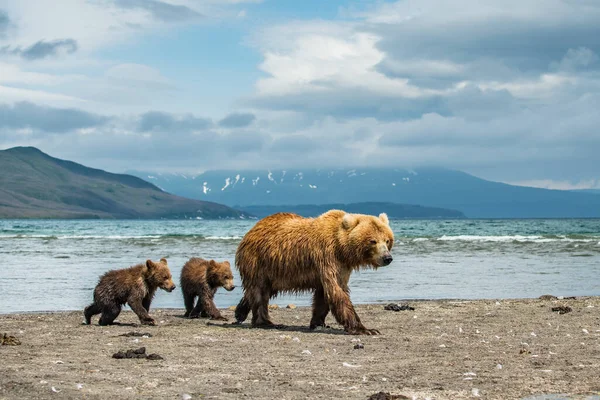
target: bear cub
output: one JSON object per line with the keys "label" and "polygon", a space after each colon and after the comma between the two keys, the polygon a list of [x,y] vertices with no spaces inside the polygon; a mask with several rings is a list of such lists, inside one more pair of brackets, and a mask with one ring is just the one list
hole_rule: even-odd
{"label": "bear cub", "polygon": [[156,325],[156,321],[148,314],[153,297],[158,287],[171,293],[175,288],[166,259],[162,258],[157,262],[148,259],[145,264],[139,264],[129,268],[109,271],[101,277],[94,291],[94,302],[84,309],[86,324],[90,325],[92,316],[102,314],[99,321],[99,325],[111,325],[120,313],[123,305],[127,303],[139,318],[142,325]]}
{"label": "bear cub", "polygon": [[[231,291],[235,288],[230,264],[228,261],[220,262],[213,260],[205,260],[201,258],[192,258],[182,267],[180,283],[183,294],[186,311],[184,316],[189,318],[208,317],[214,320],[222,320],[226,322],[227,318],[223,317],[215,305],[213,300],[216,292],[219,287],[224,287],[227,291]],[[194,302],[196,297],[199,299],[194,307]]]}

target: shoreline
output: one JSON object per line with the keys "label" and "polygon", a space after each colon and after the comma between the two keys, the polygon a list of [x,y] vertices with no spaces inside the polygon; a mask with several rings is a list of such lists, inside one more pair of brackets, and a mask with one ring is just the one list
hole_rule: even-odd
{"label": "shoreline", "polygon": [[[558,296],[547,294],[536,297],[516,297],[502,298],[498,297],[484,298],[402,298],[391,300],[384,300],[368,302],[352,302],[354,306],[371,306],[384,305],[392,303],[410,303],[433,302],[466,302],[489,301],[526,301],[539,299],[545,296],[550,296],[555,298],[555,300],[570,300],[582,298],[600,298],[600,294],[568,295],[569,296],[561,295]],[[24,311],[4,312],[0,312],[0,317],[15,315],[28,315],[64,313],[72,313],[80,311],[83,314],[84,305],[81,309],[49,310]],[[294,301],[278,302],[272,298],[268,305],[277,305],[278,308],[286,308],[288,304],[295,306],[299,309],[306,308],[311,308],[310,304],[302,305],[297,305]],[[181,311],[183,314],[184,306],[179,307],[160,307],[156,308],[164,311],[177,312]],[[216,307],[220,310],[230,309],[236,306],[220,307],[218,303]],[[129,306],[123,306],[123,312],[130,311]],[[219,302],[216,299],[215,303]]]}
{"label": "shoreline", "polygon": [[[234,313],[228,307],[221,312],[230,322],[183,319],[181,309],[151,309],[149,313],[159,321],[159,326],[141,326],[132,311],[125,311],[117,318],[122,325],[99,327],[95,318],[91,326],[82,325],[82,311],[0,314],[0,334],[15,335],[22,345],[0,347],[0,399],[41,398],[127,398],[304,399],[308,398],[364,399],[380,391],[417,399],[521,399],[543,394],[570,394],[567,398],[580,399],[600,393],[597,372],[600,367],[600,296],[561,299],[406,300],[415,311],[387,311],[382,304],[356,305],[358,315],[367,327],[380,329],[381,336],[354,336],[345,334],[330,314],[327,318],[330,329],[309,331],[310,307],[300,306],[292,310],[281,305],[270,313],[274,323],[286,325],[280,329],[251,329],[247,322],[240,326],[230,325]],[[113,359],[113,353],[143,347],[150,353],[158,353],[164,360]],[[152,337],[125,337],[128,332],[151,333]],[[558,306],[571,308],[563,315],[551,310]]]}

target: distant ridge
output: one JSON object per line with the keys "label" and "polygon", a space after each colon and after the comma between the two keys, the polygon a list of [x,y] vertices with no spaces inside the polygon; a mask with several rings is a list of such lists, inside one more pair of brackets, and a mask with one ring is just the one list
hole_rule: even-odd
{"label": "distant ridge", "polygon": [[132,172],[137,176],[147,180],[170,192],[191,198],[214,201],[231,206],[247,207],[268,205],[273,206],[307,204],[340,204],[376,202],[417,205],[457,210],[463,213],[469,218],[581,218],[600,217],[600,196],[594,193],[554,190],[517,186],[485,180],[460,171],[430,167],[410,169],[393,168],[311,169],[207,171],[195,176],[176,174],[160,174],[144,172]]}
{"label": "distant ridge", "polygon": [[390,219],[456,219],[465,218],[465,215],[459,211],[447,209],[400,204],[377,202],[367,202],[363,203],[339,204],[307,205],[290,205],[268,206],[256,206],[240,207],[240,209],[261,218],[279,212],[291,212],[306,217],[315,217],[329,210],[335,209],[343,210],[350,213],[357,213],[373,215],[378,215],[381,213],[386,213]]}
{"label": "distant ridge", "polygon": [[52,157],[33,147],[17,147],[0,151],[0,218],[195,218],[244,218],[245,213],[217,203],[183,198],[164,192],[153,184],[131,175],[115,174]]}
{"label": "distant ridge", "polygon": [[578,189],[574,190],[570,190],[573,192],[581,193],[598,194],[596,195],[600,194],[600,189]]}

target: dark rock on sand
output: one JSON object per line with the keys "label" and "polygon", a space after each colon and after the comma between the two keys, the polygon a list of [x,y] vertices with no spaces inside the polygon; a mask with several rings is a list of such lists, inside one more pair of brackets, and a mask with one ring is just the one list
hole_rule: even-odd
{"label": "dark rock on sand", "polygon": [[118,336],[131,337],[152,337],[152,334],[149,333],[132,331],[133,332],[128,332],[120,335]]}
{"label": "dark rock on sand", "polygon": [[114,353],[112,357],[116,359],[123,359],[125,358],[136,359],[161,360],[165,358],[155,353],[151,354],[146,354],[146,347],[142,347],[138,349],[132,349],[124,351],[120,351],[116,353]]}
{"label": "dark rock on sand", "polygon": [[572,308],[568,306],[555,306],[557,307],[553,307],[550,309],[554,312],[558,312],[560,314],[564,314],[568,313],[572,311]]}
{"label": "dark rock on sand", "polygon": [[399,304],[393,303],[391,303],[385,306],[384,305],[384,310],[398,311],[402,311],[407,310],[411,311],[415,310],[415,308],[411,306],[408,305],[408,303]]}
{"label": "dark rock on sand", "polygon": [[409,397],[402,395],[391,395],[390,393],[381,391],[381,392],[376,393],[368,397],[367,400],[384,400],[409,399]]}
{"label": "dark rock on sand", "polygon": [[5,333],[1,336],[0,337],[0,344],[3,345],[13,345],[11,346],[20,345],[21,343],[19,339],[18,339],[14,336],[10,336]]}

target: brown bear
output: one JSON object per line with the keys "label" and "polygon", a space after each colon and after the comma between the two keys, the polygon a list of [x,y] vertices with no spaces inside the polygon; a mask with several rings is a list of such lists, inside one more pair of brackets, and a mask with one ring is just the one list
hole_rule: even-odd
{"label": "brown bear", "polygon": [[155,321],[148,313],[150,305],[157,288],[172,292],[175,288],[166,259],[162,258],[157,262],[148,259],[145,264],[140,264],[126,269],[112,270],[102,276],[94,291],[94,302],[84,309],[86,323],[90,325],[92,316],[102,313],[99,321],[100,325],[111,325],[120,313],[123,305],[127,303],[139,318],[140,322],[145,325],[156,325]]}
{"label": "brown bear", "polygon": [[[231,268],[229,261],[219,262],[212,260],[208,261],[201,258],[191,258],[183,267],[181,273],[180,283],[183,294],[186,311],[184,316],[189,318],[208,317],[214,320],[228,320],[221,315],[214,303],[214,295],[219,287],[224,287],[227,291],[231,291],[235,288]],[[194,307],[195,297],[199,297],[196,306]]]}
{"label": "brown bear", "polygon": [[393,259],[390,253],[395,239],[386,214],[375,216],[348,213],[338,210],[331,210],[315,218],[306,218],[290,213],[278,213],[260,220],[243,238],[237,249],[235,263],[241,274],[244,296],[236,308],[235,314],[237,323],[243,322],[252,310],[252,325],[267,327],[274,326],[268,315],[268,300],[281,292],[297,293],[314,290],[312,319],[310,323],[310,329],[325,325],[325,319],[330,310],[338,322],[350,334],[378,334],[378,330],[366,328],[361,322],[350,300],[348,283],[352,271],[363,267],[376,269],[390,264]]}

